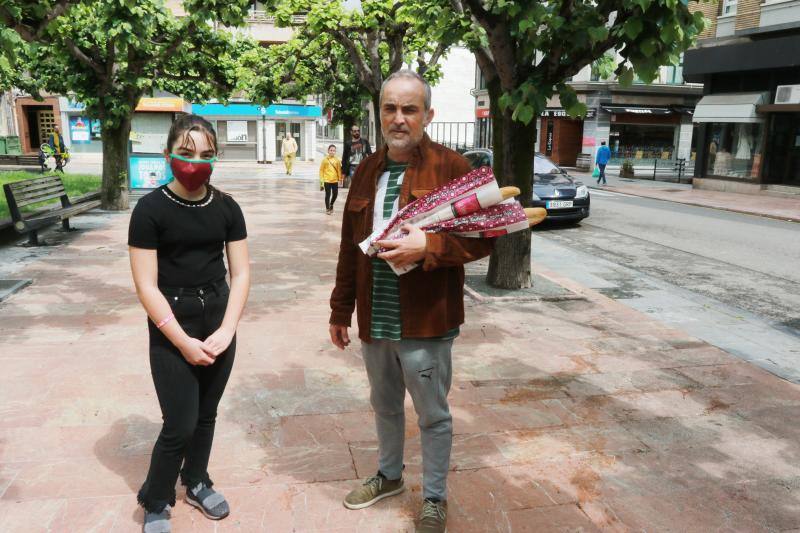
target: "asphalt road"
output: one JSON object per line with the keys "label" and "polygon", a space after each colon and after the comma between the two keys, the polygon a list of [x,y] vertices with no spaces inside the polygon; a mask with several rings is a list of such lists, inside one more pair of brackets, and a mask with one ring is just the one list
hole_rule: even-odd
{"label": "asphalt road", "polygon": [[577,226],[541,225],[534,234],[533,260],[569,276],[614,298],[794,381],[800,382],[800,224],[626,195],[592,189],[592,215]]}

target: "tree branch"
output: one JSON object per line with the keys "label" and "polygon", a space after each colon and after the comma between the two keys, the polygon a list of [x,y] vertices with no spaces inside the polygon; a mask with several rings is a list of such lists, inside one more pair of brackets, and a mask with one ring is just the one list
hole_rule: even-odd
{"label": "tree branch", "polygon": [[80,62],[94,71],[100,78],[102,80],[106,80],[106,74],[101,65],[91,59],[84,51],[79,48],[71,38],[65,38],[64,42],[71,55]]}

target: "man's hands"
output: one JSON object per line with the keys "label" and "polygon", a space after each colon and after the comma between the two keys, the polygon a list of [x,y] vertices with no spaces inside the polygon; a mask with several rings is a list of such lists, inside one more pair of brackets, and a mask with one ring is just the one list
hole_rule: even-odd
{"label": "man's hands", "polygon": [[400,268],[414,264],[424,259],[427,246],[427,240],[426,233],[420,229],[409,224],[405,224],[400,229],[408,234],[401,239],[395,240],[384,240],[377,243],[380,247],[389,251],[378,254],[378,258],[385,260]]}
{"label": "man's hands", "polygon": [[342,326],[331,324],[329,327],[329,332],[332,343],[337,347],[342,350],[350,344],[350,340],[347,326]]}

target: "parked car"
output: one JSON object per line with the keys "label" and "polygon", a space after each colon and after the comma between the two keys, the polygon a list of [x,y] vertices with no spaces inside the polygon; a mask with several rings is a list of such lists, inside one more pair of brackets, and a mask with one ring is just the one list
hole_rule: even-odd
{"label": "parked car", "polygon": [[[534,160],[533,207],[543,207],[548,211],[547,220],[564,220],[576,222],[588,217],[590,213],[590,197],[588,187],[569,174],[543,155],[536,153]],[[473,168],[478,168],[482,166],[492,166],[493,158],[492,150],[487,149],[478,149],[469,151],[463,154],[470,162]]]}

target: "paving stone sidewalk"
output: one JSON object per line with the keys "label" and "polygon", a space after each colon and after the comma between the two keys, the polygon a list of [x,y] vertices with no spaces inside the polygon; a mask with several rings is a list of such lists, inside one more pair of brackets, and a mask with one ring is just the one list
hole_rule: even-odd
{"label": "paving stone sidewalk", "polygon": [[[536,273],[577,297],[551,300],[468,299],[467,322],[454,350],[454,380],[451,396],[455,432],[449,500],[450,532],[650,531],[789,531],[800,527],[800,388],[551,272],[540,269]],[[312,164],[300,165],[302,179],[286,179],[276,172],[253,179],[245,170],[215,173],[216,182],[241,202],[248,221],[253,271],[252,297],[241,325],[235,370],[221,405],[210,472],[232,506],[231,516],[215,524],[180,500],[173,514],[173,531],[330,531],[411,532],[420,501],[421,466],[419,437],[412,406],[407,402],[407,492],[363,511],[347,511],[340,502],[346,492],[376,470],[376,437],[368,400],[368,385],[357,343],[341,353],[327,341],[328,298],[334,278],[342,199],[333,218],[325,215]],[[145,319],[131,285],[125,242],[129,214],[107,214],[92,230],[68,234],[60,244],[25,262],[16,273],[35,282],[0,306],[0,532],[140,531],[142,514],[134,495],[144,477],[161,418],[148,367]]]}
{"label": "paving stone sidewalk", "polygon": [[593,189],[598,188],[609,191],[655,199],[746,214],[796,222],[800,222],[800,197],[796,198],[773,196],[762,194],[747,194],[695,189],[689,184],[682,184],[644,179],[624,179],[611,174],[607,175],[607,186],[598,187],[590,173],[578,172],[571,168],[570,173],[580,178]]}

